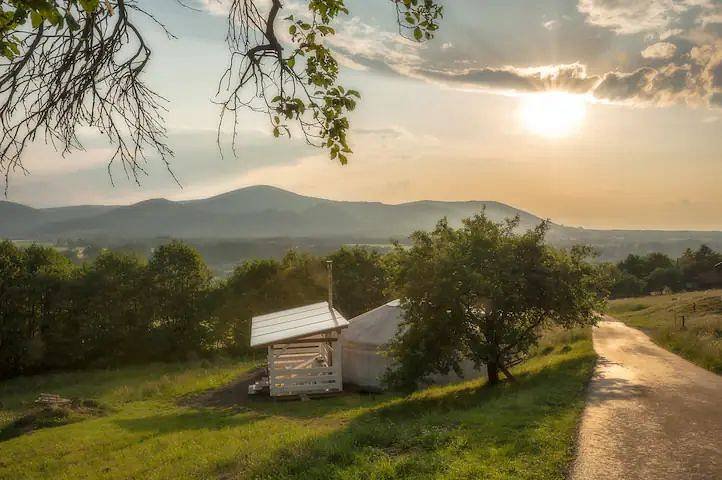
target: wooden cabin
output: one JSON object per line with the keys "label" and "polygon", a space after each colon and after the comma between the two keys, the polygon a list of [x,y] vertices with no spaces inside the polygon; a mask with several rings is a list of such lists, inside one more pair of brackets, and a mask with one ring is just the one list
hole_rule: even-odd
{"label": "wooden cabin", "polygon": [[342,391],[342,358],[339,337],[340,331],[348,326],[349,322],[335,310],[330,302],[322,302],[301,307],[258,316],[252,318],[251,338],[250,347],[266,347],[268,351],[268,383],[271,396],[275,397],[330,393]]}

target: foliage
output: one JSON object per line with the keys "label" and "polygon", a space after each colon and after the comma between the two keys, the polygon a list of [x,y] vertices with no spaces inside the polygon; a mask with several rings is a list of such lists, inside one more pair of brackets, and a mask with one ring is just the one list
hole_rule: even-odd
{"label": "foliage", "polygon": [[[74,295],[81,300],[78,308],[74,309],[73,316],[80,319],[77,333],[83,346],[82,357],[91,364],[104,365],[112,364],[114,359],[119,362],[129,361],[146,357],[144,352],[157,347],[148,338],[152,330],[151,315],[145,266],[138,257],[103,250],[92,264],[84,270],[84,274],[76,284]],[[71,349],[77,347],[68,345]],[[112,350],[107,349],[112,344]]]}
{"label": "foliage", "polygon": [[713,288],[722,286],[722,271],[715,266],[722,261],[722,253],[716,252],[706,245],[702,245],[695,252],[688,248],[678,260],[678,265],[683,271],[685,282],[689,283],[693,288],[698,289]]}
{"label": "foliage", "polygon": [[279,262],[275,260],[260,260],[245,262],[237,268],[223,286],[214,292],[212,317],[213,325],[213,337],[217,343],[215,347],[236,353],[245,353],[249,351],[250,331],[250,320],[252,316],[319,301],[326,297],[325,267],[321,259],[291,251]]}
{"label": "foliage", "polygon": [[351,394],[312,402],[254,402],[237,409],[193,408],[179,406],[178,399],[227,384],[253,366],[247,362],[190,362],[24,377],[0,383],[0,395],[6,407],[0,407],[0,429],[4,414],[10,409],[14,419],[24,415],[24,406],[42,392],[53,391],[68,397],[93,398],[110,409],[103,417],[40,431],[0,443],[0,478],[116,479],[129,478],[158,479],[291,479],[426,478],[512,480],[562,480],[573,456],[576,427],[584,405],[586,383],[592,374],[595,359],[589,336],[547,355],[534,358],[514,370],[519,382],[487,390],[479,380],[424,390],[409,396],[389,394],[371,396]]}
{"label": "foliage", "polygon": [[155,348],[162,352],[164,357],[182,358],[203,343],[207,336],[207,315],[203,308],[205,298],[210,287],[211,273],[196,250],[180,242],[173,242],[157,248],[148,264],[146,286],[147,292],[153,300],[151,307],[153,328],[156,335]]}
{"label": "foliage", "polygon": [[7,0],[0,3],[0,48],[2,55],[0,79],[0,122],[2,126],[2,139],[0,143],[0,170],[4,174],[6,190],[8,176],[15,171],[23,171],[23,152],[39,136],[64,153],[84,148],[77,134],[82,127],[92,126],[113,146],[108,165],[119,162],[127,175],[137,181],[140,174],[144,174],[147,150],[151,150],[167,166],[172,152],[166,143],[165,99],[152,90],[144,80],[143,73],[151,56],[151,49],[146,43],[138,25],[144,18],[163,26],[135,0]]}
{"label": "foliage", "polygon": [[610,289],[612,298],[632,297],[647,294],[668,291],[678,292],[686,289],[693,290],[722,287],[722,271],[716,268],[717,263],[722,262],[722,254],[716,252],[706,245],[702,245],[696,250],[687,249],[678,260],[671,260],[667,255],[657,252],[644,256],[630,254],[627,258],[616,265],[607,265],[607,272],[611,285]]}
{"label": "foliage", "polygon": [[389,287],[388,268],[384,263],[384,259],[377,251],[357,246],[352,247],[344,247],[328,257],[333,263],[334,301],[339,307],[344,316],[349,319],[383,304],[389,300]]}
{"label": "foliage", "polygon": [[72,266],[69,261],[52,249],[36,246],[21,250],[8,241],[2,241],[0,245],[0,377],[13,373],[20,373],[31,369],[47,355],[62,346],[64,336],[59,319],[68,318],[67,292],[69,284],[72,280]]}
{"label": "foliage", "polygon": [[[120,162],[126,175],[137,181],[145,172],[144,163],[150,149],[170,168],[169,159],[173,153],[166,143],[166,100],[147,86],[143,77],[152,56],[152,49],[145,36],[142,20],[150,20],[172,37],[161,21],[145,8],[153,3],[136,0],[7,0],[0,3],[0,54],[4,59],[0,76],[0,117],[3,135],[0,144],[0,167],[6,178],[15,170],[23,170],[22,155],[39,133],[65,153],[83,147],[77,135],[79,127],[90,126],[98,129],[115,148],[109,162]],[[299,131],[308,143],[328,150],[330,157],[345,165],[351,152],[347,137],[350,124],[347,113],[355,109],[360,93],[339,84],[339,65],[334,52],[327,45],[327,40],[336,33],[333,25],[339,16],[350,13],[344,0],[305,0],[306,11],[285,5],[281,0],[229,0],[228,4],[228,31],[226,36],[230,57],[229,65],[222,75],[216,102],[222,106],[219,130],[227,114],[231,117],[235,140],[239,112],[244,109],[265,113],[275,136],[290,135],[293,129]],[[444,8],[435,0],[389,0],[395,8],[400,33],[417,42],[431,39],[437,30]],[[177,1],[179,8],[187,7],[183,1]]]}
{"label": "foliage", "polygon": [[[176,360],[220,352],[248,354],[251,316],[325,300],[327,293],[327,274],[324,258],[289,250],[282,260],[259,260],[243,262],[227,280],[215,280],[198,252],[186,244],[173,242],[156,247],[147,263],[133,253],[103,250],[90,262],[77,267],[55,249],[34,245],[23,249],[6,240],[0,243],[0,377],[58,369],[105,367],[158,360]],[[339,262],[336,272],[337,293],[354,278],[364,283],[365,288],[336,297],[338,308],[343,311],[376,306],[384,301],[382,290],[387,283],[380,255],[359,249],[350,249],[333,255]]]}
{"label": "foliage", "polygon": [[442,220],[432,232],[415,232],[410,250],[399,249],[399,265],[396,279],[405,315],[402,329],[390,346],[390,352],[399,365],[389,375],[389,381],[411,388],[430,375],[436,373],[461,372],[460,363],[464,358],[486,366],[491,384],[498,382],[500,369],[509,377],[509,367],[528,354],[538,341],[544,326],[555,325],[567,328],[595,323],[595,310],[602,305],[596,268],[584,260],[591,252],[581,247],[566,251],[555,250],[544,243],[547,222],[523,234],[515,234],[518,218],[499,225],[481,214],[465,220],[461,229],[454,229]]}

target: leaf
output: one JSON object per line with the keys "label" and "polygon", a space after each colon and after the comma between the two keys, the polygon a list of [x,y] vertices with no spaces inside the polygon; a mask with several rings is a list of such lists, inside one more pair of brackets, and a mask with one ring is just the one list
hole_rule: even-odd
{"label": "leaf", "polygon": [[99,0],[79,0],[79,3],[85,12],[91,12],[98,8],[99,4]]}
{"label": "leaf", "polygon": [[38,28],[42,24],[44,19],[43,18],[37,11],[32,11],[31,16],[31,23],[33,28]]}

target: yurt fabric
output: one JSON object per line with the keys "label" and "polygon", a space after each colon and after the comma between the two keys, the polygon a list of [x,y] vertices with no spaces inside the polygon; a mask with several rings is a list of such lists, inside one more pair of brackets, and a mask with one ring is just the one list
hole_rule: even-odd
{"label": "yurt fabric", "polygon": [[[366,390],[375,391],[383,389],[382,378],[387,369],[391,365],[391,361],[384,353],[384,348],[394,337],[403,319],[403,312],[399,300],[395,300],[349,320],[350,324],[348,328],[342,332],[341,337],[343,365],[343,382],[355,385]],[[475,378],[486,373],[475,369],[472,362],[468,361],[462,363],[463,379]],[[443,384],[461,380],[457,375],[452,373],[448,375],[436,375],[431,378],[434,384]]]}

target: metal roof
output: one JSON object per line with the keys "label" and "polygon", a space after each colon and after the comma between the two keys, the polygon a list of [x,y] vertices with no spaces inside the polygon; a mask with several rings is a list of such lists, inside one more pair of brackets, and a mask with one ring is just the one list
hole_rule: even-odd
{"label": "metal roof", "polygon": [[341,314],[334,309],[330,308],[327,302],[319,303],[282,311],[254,317],[252,319],[250,346],[254,347],[286,342],[289,340],[327,332],[347,327],[349,323]]}

